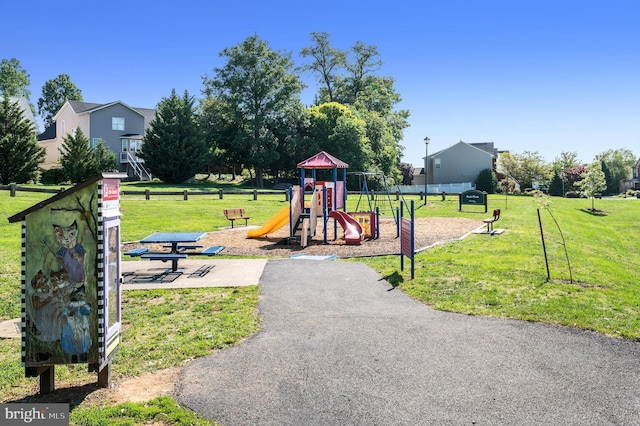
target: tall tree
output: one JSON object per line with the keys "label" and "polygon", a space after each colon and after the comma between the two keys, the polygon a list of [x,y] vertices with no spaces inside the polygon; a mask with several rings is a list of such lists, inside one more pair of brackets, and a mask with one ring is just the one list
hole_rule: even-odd
{"label": "tall tree", "polygon": [[201,128],[199,119],[196,115],[194,105],[195,99],[185,91],[183,97],[178,97],[174,88],[170,97],[162,99],[158,105],[157,113],[145,135],[140,155],[144,160],[150,172],[166,183],[181,183],[195,176],[196,173],[203,171],[210,161],[210,150]]}
{"label": "tall tree", "polygon": [[312,46],[302,50],[302,56],[312,56],[315,60],[302,69],[314,71],[318,80],[325,83],[321,85],[316,99],[318,104],[334,101],[354,107],[360,116],[366,123],[366,133],[373,152],[374,161],[370,165],[371,169],[365,171],[381,172],[399,180],[401,176],[400,161],[404,147],[400,145],[404,129],[408,127],[409,111],[394,109],[401,101],[401,96],[393,89],[394,79],[376,75],[383,63],[376,46],[358,41],[347,53],[331,47],[326,33],[312,33]]}
{"label": "tall tree", "polygon": [[81,91],[71,80],[67,74],[61,74],[54,79],[49,80],[42,86],[42,95],[38,100],[37,104],[39,113],[47,127],[52,124],[54,117],[67,100],[83,101]]}
{"label": "tall tree", "polygon": [[374,154],[366,134],[366,123],[357,113],[353,107],[334,102],[308,108],[310,114],[309,147],[313,147],[316,152],[307,152],[310,156],[321,150],[325,151],[347,163],[351,170],[362,171],[369,171],[374,170]]}
{"label": "tall tree", "polygon": [[339,92],[337,100],[342,103],[351,104],[355,104],[360,101],[367,85],[368,78],[381,68],[383,63],[376,45],[365,45],[362,41],[357,41],[350,51],[345,66],[347,73],[339,86]]}
{"label": "tall tree", "polygon": [[620,192],[620,183],[624,180],[632,177],[632,168],[636,161],[636,157],[634,156],[633,152],[627,149],[610,149],[595,156],[595,160],[606,163],[614,187],[609,189],[611,192],[616,193]]}
{"label": "tall tree", "polygon": [[329,41],[329,34],[325,32],[312,32],[311,35],[312,46],[303,48],[300,53],[303,58],[311,57],[313,61],[300,67],[302,71],[311,71],[316,74],[317,79],[320,85],[318,100],[322,102],[331,102],[335,101],[336,84],[340,76],[339,73],[346,63],[346,52],[332,47]]}
{"label": "tall tree", "polygon": [[68,134],[64,139],[59,150],[61,154],[60,161],[61,168],[63,169],[66,177],[73,183],[79,183],[95,174],[97,170],[97,161],[88,139],[78,126],[72,134]]}
{"label": "tall tree", "polygon": [[230,131],[226,140],[220,140],[221,144],[230,151],[236,152],[243,160],[244,165],[255,170],[257,186],[263,187],[263,173],[279,160],[279,147],[282,135],[275,131],[287,118],[291,111],[302,108],[299,98],[300,93],[304,87],[298,75],[294,73],[290,53],[282,53],[273,50],[255,34],[234,47],[224,49],[219,55],[226,58],[226,64],[221,68],[214,68],[214,78],[203,77],[205,96],[215,97],[222,116],[227,123],[224,127]]}
{"label": "tall tree", "polygon": [[0,92],[6,97],[23,97],[29,100],[30,98],[30,91],[27,89],[30,84],[30,75],[21,67],[19,59],[14,58],[9,59],[2,59],[0,62]]}
{"label": "tall tree", "polygon": [[3,96],[0,105],[0,180],[4,186],[12,182],[23,183],[33,178],[38,170],[38,165],[45,159],[45,150],[38,145],[33,127],[33,123],[25,118],[22,110],[16,102],[11,102],[8,96]]}

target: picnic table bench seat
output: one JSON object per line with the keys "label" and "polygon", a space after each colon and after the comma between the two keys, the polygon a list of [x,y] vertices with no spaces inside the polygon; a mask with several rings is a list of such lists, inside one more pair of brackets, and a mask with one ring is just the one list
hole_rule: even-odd
{"label": "picnic table bench seat", "polygon": [[251,218],[249,216],[245,216],[245,209],[241,208],[234,208],[230,209],[224,209],[223,213],[228,220],[231,221],[232,227],[233,229],[234,225],[234,221],[242,219],[245,220],[245,226],[249,225],[248,224],[248,220]]}
{"label": "picnic table bench seat", "polygon": [[149,251],[149,248],[143,247],[139,247],[141,248],[136,248],[128,250],[124,254],[128,256],[135,257],[141,256]]}
{"label": "picnic table bench seat", "polygon": [[216,255],[226,248],[223,246],[211,246],[213,247],[208,247],[208,248],[204,250],[200,253],[198,254],[210,256]]}

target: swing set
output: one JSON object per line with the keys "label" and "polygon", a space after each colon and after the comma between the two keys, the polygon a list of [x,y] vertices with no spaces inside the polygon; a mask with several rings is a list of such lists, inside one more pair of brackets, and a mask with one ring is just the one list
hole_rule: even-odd
{"label": "swing set", "polygon": [[[386,176],[382,173],[372,172],[350,172],[349,174],[358,176],[359,182],[360,192],[355,211],[360,211],[360,204],[363,203],[363,208],[368,207],[368,212],[375,212],[378,208],[383,214],[390,211],[393,216],[395,224],[398,224],[400,214],[397,208],[394,208],[390,191],[390,186],[398,188],[397,192],[402,201],[401,205],[408,206],[402,193],[399,189],[394,178]],[[379,186],[382,183],[382,191],[378,185],[378,190],[370,188],[370,181],[377,182]],[[388,202],[389,210],[380,209],[380,205],[384,203],[385,197]]]}

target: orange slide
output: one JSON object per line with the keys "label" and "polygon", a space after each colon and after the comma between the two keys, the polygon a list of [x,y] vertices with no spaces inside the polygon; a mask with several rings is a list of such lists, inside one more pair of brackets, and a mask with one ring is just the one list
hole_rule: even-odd
{"label": "orange slide", "polygon": [[290,216],[290,209],[288,205],[278,212],[271,218],[261,227],[257,229],[253,229],[249,230],[247,234],[247,238],[257,238],[276,231],[281,228],[289,222]]}
{"label": "orange slide", "polygon": [[329,213],[329,217],[334,218],[340,223],[344,230],[344,237],[346,244],[360,244],[362,240],[364,235],[362,227],[358,221],[348,214],[342,211],[334,210]]}

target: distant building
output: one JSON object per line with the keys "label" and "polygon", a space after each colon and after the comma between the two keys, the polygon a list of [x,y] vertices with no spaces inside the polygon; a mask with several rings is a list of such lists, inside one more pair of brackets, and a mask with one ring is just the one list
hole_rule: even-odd
{"label": "distant building", "polygon": [[104,146],[115,153],[118,170],[127,173],[130,177],[145,180],[150,178],[144,167],[144,161],[137,156],[142,146],[142,139],[146,130],[155,116],[156,110],[145,108],[133,108],[120,101],[103,104],[74,101],[67,101],[54,117],[54,123],[46,129],[38,138],[40,145],[46,148],[46,159],[41,168],[48,169],[54,167],[59,163],[60,154],[59,149],[67,135],[74,133],[76,128],[80,128],[90,142],[91,146],[95,147],[102,141]]}
{"label": "distant building", "polygon": [[[471,143],[461,141],[447,148],[428,156],[427,162],[428,184],[433,185],[474,182],[481,171],[488,168],[495,171],[495,163],[498,153],[493,142]],[[414,185],[420,186],[425,184],[425,180],[424,167],[414,169],[418,172],[414,174]]]}

